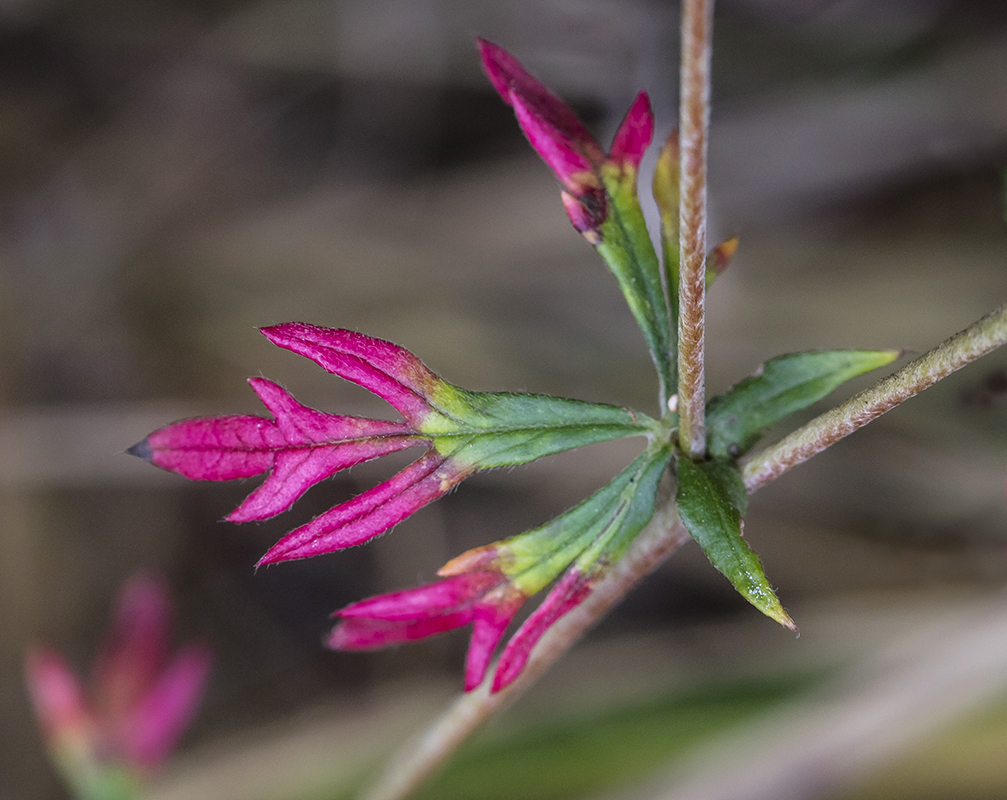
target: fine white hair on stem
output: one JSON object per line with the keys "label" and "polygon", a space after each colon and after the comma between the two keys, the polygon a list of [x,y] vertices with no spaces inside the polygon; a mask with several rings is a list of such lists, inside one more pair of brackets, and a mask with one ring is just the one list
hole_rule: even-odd
{"label": "fine white hair on stem", "polygon": [[687,0],[682,4],[680,108],[679,133],[680,148],[679,209],[680,253],[678,353],[680,436],[681,447],[691,458],[702,458],[706,452],[705,411],[705,281],[707,206],[707,161],[710,101],[713,0]]}

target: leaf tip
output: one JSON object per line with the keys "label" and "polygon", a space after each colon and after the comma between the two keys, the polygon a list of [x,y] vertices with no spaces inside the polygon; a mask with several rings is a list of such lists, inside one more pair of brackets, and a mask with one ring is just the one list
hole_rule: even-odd
{"label": "leaf tip", "polygon": [[799,635],[799,631],[794,621],[783,607],[774,591],[767,584],[754,591],[750,588],[740,593],[761,612],[784,627]]}
{"label": "leaf tip", "polygon": [[277,547],[275,546],[269,550],[255,563],[254,568],[255,571],[262,567],[278,563],[288,559],[282,552],[277,552]]}
{"label": "leaf tip", "polygon": [[153,463],[153,450],[148,437],[128,448],[125,452],[130,455],[140,458],[149,463]]}
{"label": "leaf tip", "polygon": [[773,619],[783,626],[789,629],[799,636],[799,630],[793,620],[785,610],[781,606],[776,612],[770,615]]}
{"label": "leaf tip", "polygon": [[733,257],[737,250],[740,242],[740,237],[736,236],[721,243],[715,250],[719,251],[718,254],[724,263],[721,269],[726,268],[727,264]]}
{"label": "leaf tip", "polygon": [[628,167],[635,172],[639,167],[641,160],[653,137],[654,119],[649,97],[645,91],[641,91],[637,95],[627,114],[616,133],[609,157],[624,169]]}

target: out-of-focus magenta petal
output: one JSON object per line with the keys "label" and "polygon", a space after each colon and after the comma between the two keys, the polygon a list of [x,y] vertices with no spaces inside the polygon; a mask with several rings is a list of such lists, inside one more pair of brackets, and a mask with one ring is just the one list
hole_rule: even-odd
{"label": "out-of-focus magenta petal", "polygon": [[474,471],[474,467],[459,465],[432,450],[383,483],[333,508],[286,535],[261,558],[257,566],[320,555],[363,543],[383,533],[413,513],[449,491]]}
{"label": "out-of-focus magenta petal", "polygon": [[51,744],[61,738],[84,738],[88,735],[87,730],[91,725],[90,713],[87,707],[83,688],[78,677],[67,665],[59,653],[48,648],[35,647],[28,650],[25,656],[24,667],[25,678],[36,716],[47,742]]}
{"label": "out-of-focus magenta petal", "polygon": [[163,582],[152,576],[139,573],[131,577],[120,592],[113,622],[95,662],[92,681],[96,714],[103,719],[116,720],[124,718],[155,682],[167,656],[173,617],[172,603]]}
{"label": "out-of-focus magenta petal", "polygon": [[128,755],[130,762],[146,769],[155,768],[165,761],[194,717],[201,702],[212,660],[209,648],[198,644],[190,644],[184,648],[159,676],[156,682],[138,705],[133,709],[128,722],[120,731],[120,744],[122,751]]}
{"label": "out-of-focus magenta petal", "polygon": [[477,598],[504,580],[502,574],[491,572],[476,572],[459,575],[427,585],[368,598],[354,603],[337,612],[341,618],[364,617],[394,621],[407,621],[443,614]]}
{"label": "out-of-focus magenta petal", "polygon": [[646,93],[640,91],[614,137],[610,155],[610,159],[621,166],[631,166],[634,171],[638,170],[642,158],[653,137],[654,127],[654,120],[650,102]]}
{"label": "out-of-focus magenta petal", "polygon": [[412,425],[419,426],[432,410],[429,399],[443,381],[410,352],[392,343],[347,330],[333,329],[295,322],[262,328],[261,332],[274,344],[311,359],[328,371],[365,388],[386,400]]}
{"label": "out-of-focus magenta petal", "polygon": [[461,627],[471,622],[475,614],[474,608],[468,607],[461,610],[416,620],[390,620],[365,617],[349,617],[340,622],[333,630],[327,640],[327,644],[331,649],[348,651],[376,649],[409,641],[414,641]]}
{"label": "out-of-focus magenta petal", "polygon": [[25,655],[25,675],[32,700],[55,764],[79,796],[104,797],[126,778],[132,783],[167,757],[198,708],[211,661],[209,650],[201,645],[189,645],[165,667],[172,615],[171,601],[161,579],[137,573],[124,585],[104,647],[96,660],[88,693],[56,651],[35,648]]}
{"label": "out-of-focus magenta petal", "polygon": [[578,605],[588,596],[593,588],[595,579],[575,569],[570,569],[556,585],[539,607],[532,613],[507,644],[500,658],[494,675],[492,691],[496,692],[512,683],[522,672],[533,648],[542,636],[559,618]]}

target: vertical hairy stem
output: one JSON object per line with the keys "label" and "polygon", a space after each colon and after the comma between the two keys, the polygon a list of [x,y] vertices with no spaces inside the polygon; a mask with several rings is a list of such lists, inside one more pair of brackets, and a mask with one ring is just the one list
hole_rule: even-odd
{"label": "vertical hairy stem", "polygon": [[680,112],[680,252],[678,366],[679,378],[678,401],[681,448],[695,458],[701,458],[706,451],[704,410],[705,404],[705,291],[707,163],[710,93],[710,78],[713,0],[682,0]]}
{"label": "vertical hairy stem", "polygon": [[997,309],[891,375],[848,401],[816,418],[771,447],[754,455],[744,466],[742,472],[749,494],[920,392],[974,360],[1007,343],[1007,303]]}
{"label": "vertical hairy stem", "polygon": [[598,584],[585,601],[558,620],[536,645],[523,672],[516,681],[496,694],[490,694],[493,670],[480,687],[459,697],[418,739],[408,744],[388,765],[379,780],[365,796],[365,800],[403,800],[450,757],[460,745],[493,714],[518,698],[591,627],[611,610],[638,582],[662,563],[689,537],[680,521],[673,501],[657,509],[649,525],[642,531],[628,552]]}

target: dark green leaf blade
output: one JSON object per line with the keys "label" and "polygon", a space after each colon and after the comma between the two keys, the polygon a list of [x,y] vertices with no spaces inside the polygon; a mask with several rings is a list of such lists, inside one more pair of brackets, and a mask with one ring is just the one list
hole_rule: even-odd
{"label": "dark green leaf blade", "polygon": [[661,424],[644,414],[615,406],[538,394],[470,392],[453,387],[461,400],[459,407],[464,406],[464,414],[448,420],[441,430],[432,430],[436,450],[442,454],[452,454],[485,469],[527,463],[542,457],[591,444],[632,436],[655,436]]}
{"label": "dark green leaf blade", "polygon": [[652,190],[660,215],[661,244],[670,317],[671,371],[673,386],[677,384],[677,345],[679,306],[679,248],[680,200],[679,196],[680,154],[678,129],[672,131],[659,153],[652,183]]}
{"label": "dark green leaf blade", "polygon": [[646,225],[638,197],[635,174],[606,169],[602,173],[609,205],[609,214],[599,230],[600,238],[596,248],[615,277],[647,343],[659,377],[662,414],[667,410],[664,406],[677,383],[674,337],[670,327],[668,302],[662,284],[660,264]]}
{"label": "dark green leaf blade", "polygon": [[734,458],[749,450],[761,436],[767,427],[821,399],[849,379],[892,362],[900,355],[900,351],[831,350],[827,351],[812,351],[782,355],[766,362],[756,374],[741,381],[724,394],[709,400],[706,411],[709,453],[716,458]]}
{"label": "dark green leaf blade", "polygon": [[676,500],[681,518],[691,536],[700,546],[711,563],[728,578],[740,594],[762,612],[786,627],[796,631],[796,626],[783,608],[765,575],[758,558],[743,538],[741,517],[747,504],[744,485],[736,468],[729,463],[714,461],[699,463],[681,456],[678,463],[678,487]]}

